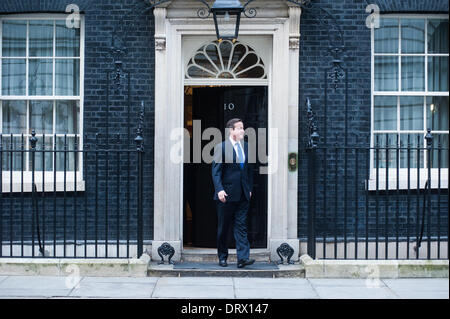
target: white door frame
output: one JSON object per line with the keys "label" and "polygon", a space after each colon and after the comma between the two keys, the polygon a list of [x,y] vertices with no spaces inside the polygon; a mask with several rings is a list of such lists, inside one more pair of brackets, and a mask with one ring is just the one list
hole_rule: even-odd
{"label": "white door frame", "polygon": [[[158,256],[157,249],[166,241],[176,249],[172,260],[180,261],[183,245],[183,162],[175,163],[170,161],[170,154],[176,146],[180,147],[183,155],[183,146],[178,137],[172,134],[184,129],[184,59],[182,41],[183,36],[210,36],[213,40],[215,33],[213,20],[187,17],[193,13],[186,9],[186,18],[180,16],[180,9],[176,10],[176,17],[171,17],[170,6],[160,7],[154,9],[155,23],[155,113],[154,176],[154,239],[152,243],[152,256]],[[269,100],[268,111],[269,163],[275,172],[268,175],[268,221],[267,225],[268,247],[272,260],[279,259],[276,250],[285,241],[294,249],[293,260],[298,260],[299,244],[297,233],[297,172],[288,172],[288,153],[298,151],[298,46],[300,16],[301,10],[297,7],[289,7],[281,1],[288,13],[288,17],[243,19],[240,30],[240,36],[268,36],[272,38],[272,49],[271,60],[266,67],[270,67],[268,88]]]}

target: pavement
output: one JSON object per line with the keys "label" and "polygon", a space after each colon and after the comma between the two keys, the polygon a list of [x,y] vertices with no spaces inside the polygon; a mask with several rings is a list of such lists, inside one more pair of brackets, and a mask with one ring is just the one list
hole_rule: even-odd
{"label": "pavement", "polygon": [[107,298],[124,299],[249,299],[449,299],[449,278],[381,279],[326,279],[290,278],[192,277],[90,277],[71,275],[67,276],[0,276],[0,299],[21,299],[25,298],[54,299],[66,298],[73,299],[83,298],[103,299]]}

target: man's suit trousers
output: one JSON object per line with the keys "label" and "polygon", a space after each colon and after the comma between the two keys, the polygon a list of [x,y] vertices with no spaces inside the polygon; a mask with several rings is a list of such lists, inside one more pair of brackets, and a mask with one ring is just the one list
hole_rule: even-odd
{"label": "man's suit trousers", "polygon": [[247,215],[249,208],[249,202],[242,191],[239,201],[228,202],[222,203],[219,199],[217,202],[218,223],[217,240],[218,254],[219,260],[226,260],[228,256],[228,243],[227,238],[230,226],[233,225],[234,230],[233,231],[236,244],[238,262],[240,260],[249,259],[250,245],[247,236]]}

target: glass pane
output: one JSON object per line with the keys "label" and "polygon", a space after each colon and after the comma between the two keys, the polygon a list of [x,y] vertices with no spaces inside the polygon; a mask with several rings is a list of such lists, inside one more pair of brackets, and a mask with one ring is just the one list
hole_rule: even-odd
{"label": "glass pane", "polygon": [[213,74],[217,74],[217,70],[211,63],[207,57],[202,53],[197,53],[194,58],[195,63],[200,66],[208,70]]}
{"label": "glass pane", "polygon": [[425,19],[401,19],[401,53],[425,53]]}
{"label": "glass pane", "polygon": [[220,38],[233,38],[235,37],[236,29],[236,22],[237,16],[232,14],[228,14],[224,15],[223,14],[221,15],[217,15],[217,25],[219,33]]}
{"label": "glass pane", "polygon": [[382,56],[375,56],[375,91],[398,91],[398,57]]}
{"label": "glass pane", "polygon": [[26,95],[26,68],[25,59],[2,59],[2,95]]}
{"label": "glass pane", "polygon": [[[75,137],[71,137],[57,136],[56,139],[56,171],[73,171],[74,169],[75,160],[76,152],[74,152],[75,148]],[[78,156],[77,161],[77,170],[79,170],[80,161]],[[79,149],[79,139],[77,136],[77,145],[76,149]],[[67,150],[70,152],[59,152],[57,151]],[[65,162],[65,167],[64,165]]]}
{"label": "glass pane", "polygon": [[53,64],[52,59],[29,59],[29,95],[52,95],[52,80]]}
{"label": "glass pane", "polygon": [[[34,160],[34,167],[35,171],[41,171],[44,166],[46,171],[53,171],[53,152],[45,152],[53,149],[53,137],[51,136],[44,136],[40,135],[36,135],[38,140],[36,146],[36,150]],[[33,167],[33,157],[31,151],[29,154],[29,170],[32,171]]]}
{"label": "glass pane", "polygon": [[4,20],[2,24],[2,56],[16,56],[25,57],[26,55],[26,38],[27,20]]}
{"label": "glass pane", "polygon": [[397,96],[374,96],[374,130],[397,130]]}
{"label": "glass pane", "polygon": [[[397,138],[397,134],[374,134],[374,144],[375,148],[374,153],[374,167],[385,168],[387,167],[392,168],[396,167],[396,160],[395,158],[396,154]],[[386,164],[387,153],[389,160]]]}
{"label": "glass pane", "polygon": [[232,59],[231,60],[230,69],[232,70],[245,54],[247,50],[245,46],[241,44],[238,44],[234,47]]}
{"label": "glass pane", "polygon": [[2,103],[2,114],[3,118],[2,120],[3,134],[11,133],[16,134],[26,133],[26,118],[27,110],[26,101],[20,101],[16,100],[12,101],[3,100]]}
{"label": "glass pane", "polygon": [[[424,134],[400,134],[400,138],[401,148],[403,148],[400,153],[400,167],[403,168],[411,168],[417,168],[419,163],[421,168],[425,167],[424,166],[424,149],[423,151],[424,143]],[[409,155],[409,163],[408,160],[408,153]],[[420,157],[418,156],[420,153]]]}
{"label": "glass pane", "polygon": [[196,78],[215,78],[216,76],[216,75],[206,71],[194,65],[188,67],[187,74],[189,77]]}
{"label": "glass pane", "polygon": [[49,20],[30,20],[29,25],[29,56],[37,56],[41,57],[48,56],[53,56],[53,21]]}
{"label": "glass pane", "polygon": [[449,131],[449,97],[447,96],[443,97],[439,97],[427,97],[427,128],[429,128],[433,131]]}
{"label": "glass pane", "polygon": [[56,101],[56,121],[55,125],[56,125],[55,129],[57,134],[78,134],[78,129],[79,107],[79,101]]}
{"label": "glass pane", "polygon": [[37,134],[53,134],[53,101],[30,101],[30,118],[29,133],[31,134],[33,128]]}
{"label": "glass pane", "polygon": [[62,60],[56,60],[56,66],[55,70],[56,74],[56,95],[62,95],[75,96],[79,95],[79,90],[80,84],[79,75],[80,71],[78,59],[67,59]]}
{"label": "glass pane", "polygon": [[[449,134],[433,134],[433,150],[431,154],[431,158],[432,168],[449,168]],[[442,175],[441,177],[441,187],[442,185]]]}
{"label": "glass pane", "polygon": [[78,57],[80,54],[80,28],[67,28],[65,20],[56,20],[56,56],[67,57]]}
{"label": "glass pane", "polygon": [[424,57],[403,56],[401,59],[402,77],[401,79],[402,83],[402,91],[425,91],[424,78],[425,76]]}
{"label": "glass pane", "polygon": [[380,18],[380,28],[374,28],[374,53],[398,53],[398,19],[392,19]]}
{"label": "glass pane", "polygon": [[246,69],[258,63],[259,58],[258,57],[255,53],[252,52],[246,55],[246,56],[239,64],[235,69],[234,72],[237,73]]}
{"label": "glass pane", "polygon": [[[221,69],[222,68],[221,63],[219,57],[218,51],[216,45],[212,44],[208,44],[206,48],[206,53],[208,56],[213,62],[217,68]],[[216,70],[218,69],[214,68],[212,69]],[[198,63],[197,60],[196,62]]]}
{"label": "glass pane", "polygon": [[259,66],[257,66],[237,75],[238,78],[263,78],[264,74],[265,76],[265,71],[263,67]]}
{"label": "glass pane", "polygon": [[424,121],[423,120],[423,116],[424,98],[420,96],[400,96],[400,130],[423,130]]}
{"label": "glass pane", "polygon": [[12,166],[12,170],[15,171],[26,170],[26,152],[20,152],[20,150],[26,149],[26,136],[23,137],[19,136],[14,136],[11,141],[11,136],[2,136],[2,149],[3,147],[2,155],[3,159],[2,166],[3,171],[10,171]]}
{"label": "glass pane", "polygon": [[428,57],[428,91],[449,91],[448,76],[448,66],[449,56],[445,57]]}
{"label": "glass pane", "polygon": [[224,67],[228,65],[232,48],[232,43],[229,41],[223,41],[219,43],[219,48],[220,52],[224,65]]}
{"label": "glass pane", "polygon": [[428,22],[427,32],[428,34],[428,53],[449,53],[449,43],[448,39],[449,23],[448,19],[429,19]]}

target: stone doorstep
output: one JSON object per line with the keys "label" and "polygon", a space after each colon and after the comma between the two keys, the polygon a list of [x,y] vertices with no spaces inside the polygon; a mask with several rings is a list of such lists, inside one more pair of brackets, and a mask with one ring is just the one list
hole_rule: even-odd
{"label": "stone doorstep", "polygon": [[300,257],[300,262],[305,268],[305,278],[357,278],[361,279],[392,278],[449,278],[449,260],[313,260],[309,255],[305,254]]}
{"label": "stone doorstep", "polygon": [[62,259],[38,258],[0,258],[0,275],[20,275],[43,276],[67,276],[71,275],[84,276],[101,276],[110,277],[114,276],[131,277],[145,277],[147,274],[148,260],[132,259]]}
{"label": "stone doorstep", "polygon": [[[218,262],[217,249],[201,248],[186,248],[182,250],[181,259],[182,262]],[[255,259],[255,261],[260,262],[269,261],[270,257],[270,252],[265,249],[252,249],[250,253],[250,258]],[[237,260],[236,249],[229,249],[228,262],[236,262]],[[160,257],[156,255],[156,259],[151,258],[154,261],[160,261]],[[167,257],[164,258],[167,259]]]}
{"label": "stone doorstep", "polygon": [[266,278],[279,278],[286,277],[305,278],[305,271],[304,266],[299,264],[289,265],[279,265],[279,269],[268,270],[242,269],[236,268],[236,265],[231,264],[223,270],[209,269],[174,269],[172,265],[165,264],[161,265],[154,262],[150,262],[148,270],[148,276],[155,277],[243,277]]}

